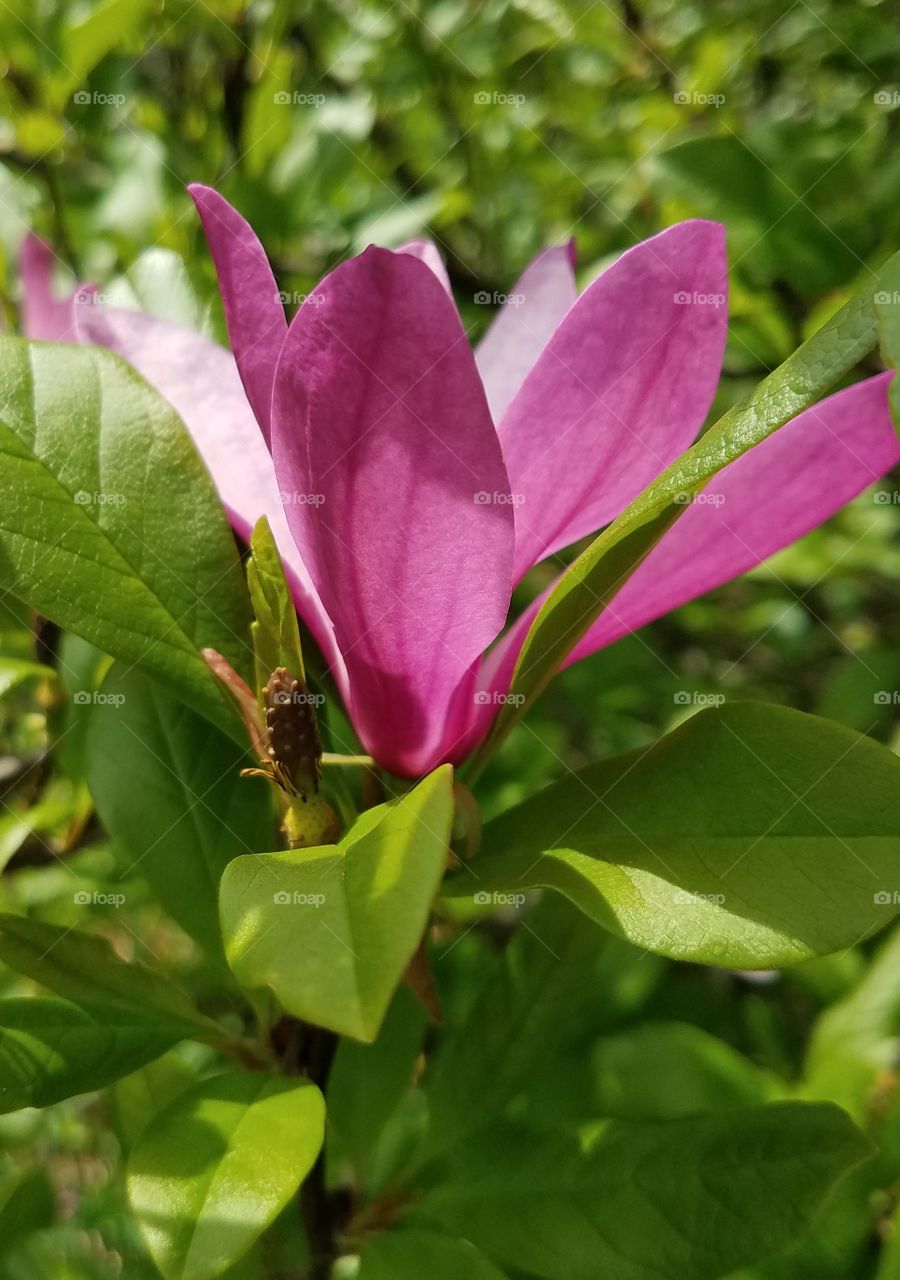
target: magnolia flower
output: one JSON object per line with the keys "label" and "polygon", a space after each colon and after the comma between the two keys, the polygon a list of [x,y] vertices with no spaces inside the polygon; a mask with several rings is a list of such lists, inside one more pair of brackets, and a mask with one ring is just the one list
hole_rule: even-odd
{"label": "magnolia flower", "polygon": [[[484,736],[505,694],[526,628],[522,620],[504,634],[512,590],[532,566],[608,523],[695,439],[711,408],[727,336],[724,228],[708,221],[685,221],[627,251],[577,297],[569,248],[550,248],[528,267],[473,353],[436,248],[420,241],[394,251],[374,247],[335,268],[304,301],[289,325],[265,252],[247,222],[214,190],[194,186],[193,194],[217,270],[233,354],[203,336],[136,311],[100,307],[88,292],[56,303],[33,244],[24,265],[27,329],[33,336],[74,336],[118,351],[173,404],[194,438],[238,534],[246,538],[259,516],[267,515],[287,569],[300,615],[320,646],[365,748],[387,769],[409,778],[466,757]],[[892,467],[900,455],[887,404],[887,373],[834,394],[725,467],[683,513],[577,644],[568,661],[580,659],[750,568],[816,526]]]}

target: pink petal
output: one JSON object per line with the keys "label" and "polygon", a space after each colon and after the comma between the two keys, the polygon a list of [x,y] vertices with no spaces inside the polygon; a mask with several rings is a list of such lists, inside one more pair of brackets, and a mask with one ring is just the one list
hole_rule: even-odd
{"label": "pink petal", "polygon": [[318,503],[287,503],[288,522],[328,611],[349,673],[354,723],[368,749],[396,774],[415,775],[432,768],[462,727],[473,697],[475,663],[502,626],[509,602],[514,533],[506,472],[481,383],[455,306],[431,270],[409,255],[372,248],[328,275],[294,319],[277,369],[273,402],[273,454],[282,489],[317,496]]}
{"label": "pink petal", "polygon": [[516,578],[542,558],[607,524],[696,437],[710,407],[718,379],[726,334],[726,269],[723,228],[714,222],[690,221],[675,226],[623,254],[575,303],[551,338],[498,426],[516,503]]}
{"label": "pink petal", "polygon": [[230,340],[243,385],[265,439],[269,442],[272,387],[277,359],[287,331],[287,325],[281,296],[263,247],[248,223],[224,198],[211,188],[193,183],[188,189],[200,214],[210,251],[216,266]]}
{"label": "pink petal", "polygon": [[681,516],[619,592],[567,659],[567,665],[741,574],[818,526],[900,461],[900,446],[888,409],[886,389],[893,373],[875,376],[835,394],[805,412],[723,469]]}
{"label": "pink petal", "polygon": [[246,541],[259,517],[267,516],[288,574],[298,609],[342,685],[342,662],[337,658],[331,625],[315,592],[284,515],[272,460],[247,400],[232,355],[227,350],[199,334],[138,311],[106,308],[88,303],[77,306],[78,331],[82,341],[109,348],[124,358],[166,398],[183,420],[210,473],[234,529]]}
{"label": "pink petal", "polygon": [[495,422],[499,422],[540,354],[577,297],[574,273],[574,241],[566,245],[550,248],[536,257],[525,270],[500,308],[476,350],[476,360]]}
{"label": "pink petal", "polygon": [[[57,259],[52,247],[29,232],[22,243],[20,259],[20,272],[23,288],[21,307],[21,326],[24,336],[40,340],[77,342],[77,336],[74,328],[76,291],[63,298],[57,297],[53,287],[53,271]],[[87,297],[94,290],[86,286],[83,291]]]}
{"label": "pink petal", "polygon": [[442,257],[438,249],[431,241],[422,239],[409,242],[397,248],[395,252],[404,253],[417,258],[426,264],[436,276],[448,294],[452,297],[452,288],[448,273]]}

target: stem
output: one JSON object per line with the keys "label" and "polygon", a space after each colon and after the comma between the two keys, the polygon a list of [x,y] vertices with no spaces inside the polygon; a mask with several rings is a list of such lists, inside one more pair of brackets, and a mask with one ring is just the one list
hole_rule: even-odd
{"label": "stem", "polygon": [[[312,1169],[303,1184],[300,1195],[300,1208],[308,1239],[310,1252],[309,1280],[329,1280],[333,1264],[338,1254],[335,1207],[326,1185],[326,1161],[324,1144]],[[338,1037],[330,1031],[309,1027],[305,1039],[306,1074],[324,1093],[338,1043]]]}

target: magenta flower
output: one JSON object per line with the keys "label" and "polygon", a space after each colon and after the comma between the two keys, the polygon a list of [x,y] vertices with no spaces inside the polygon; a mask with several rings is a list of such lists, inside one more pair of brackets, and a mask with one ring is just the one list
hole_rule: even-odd
{"label": "magenta flower", "polygon": [[[626,252],[577,298],[569,248],[549,249],[528,267],[473,354],[435,248],[419,242],[394,251],[372,248],[339,266],[309,295],[289,325],[265,253],[248,223],[208,187],[192,188],[216,266],[234,355],[199,335],[138,312],[101,308],[89,298],[54,304],[39,269],[26,263],[26,295],[45,300],[25,314],[32,335],[55,337],[75,326],[79,339],[116,349],[170,400],[194,437],[238,533],[246,537],[259,516],[268,516],[290,576],[298,609],[326,658],[363,744],[385,768],[404,776],[419,776],[443,761],[462,761],[485,735],[509,684],[527,618],[504,632],[513,587],[533,565],[609,522],[697,437],[716,391],[726,334],[724,229],[705,220],[681,223]],[[816,526],[893,466],[900,457],[882,374],[832,395],[723,469],[629,579],[567,659],[573,662],[750,568]]]}

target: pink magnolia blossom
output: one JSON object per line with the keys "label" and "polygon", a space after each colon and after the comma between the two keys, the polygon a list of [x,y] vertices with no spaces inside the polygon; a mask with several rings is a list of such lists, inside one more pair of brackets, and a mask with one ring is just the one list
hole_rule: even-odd
{"label": "pink magnolia blossom", "polygon": [[[259,516],[267,515],[287,569],[299,612],[322,650],[363,743],[382,765],[401,776],[419,776],[444,761],[459,762],[482,740],[506,692],[532,610],[504,633],[513,587],[532,566],[608,523],[695,439],[708,413],[718,381],[726,334],[724,228],[707,221],[685,221],[627,251],[577,297],[570,248],[549,249],[529,265],[473,354],[437,250],[423,241],[392,251],[372,247],[329,273],[289,323],[259,239],[239,213],[209,187],[192,191],[217,269],[233,355],[205,337],[141,312],[101,307],[84,294],[57,303],[49,290],[47,265],[32,242],[24,263],[27,332],[100,344],[119,352],[172,403],[190,430],[238,533],[246,538]],[[723,469],[627,581],[569,656],[574,662],[743,572],[815,527],[897,463],[900,449],[887,407],[887,373],[828,397]]]}

